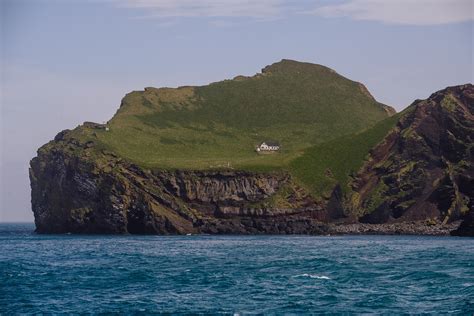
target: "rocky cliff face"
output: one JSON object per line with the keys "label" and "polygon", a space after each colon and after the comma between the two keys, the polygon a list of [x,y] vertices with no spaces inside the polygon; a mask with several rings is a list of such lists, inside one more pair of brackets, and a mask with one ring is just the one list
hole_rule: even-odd
{"label": "rocky cliff face", "polygon": [[396,127],[387,135],[383,141],[371,151],[370,158],[359,173],[353,183],[354,193],[349,204],[352,212],[359,214],[361,222],[374,223],[398,222],[428,219],[445,223],[469,217],[474,211],[474,85],[468,84],[463,86],[451,87],[433,94],[427,100],[415,101],[401,118]]}
{"label": "rocky cliff face", "polygon": [[[137,166],[102,148],[99,141],[83,140],[73,131],[62,131],[55,139],[38,150],[38,156],[31,161],[30,175],[32,191],[32,206],[38,233],[96,233],[185,234],[189,233],[290,234],[354,233],[375,232],[437,233],[447,224],[452,230],[455,221],[465,220],[452,234],[474,236],[474,86],[469,84],[439,91],[426,100],[414,102],[403,114],[395,128],[371,151],[369,158],[353,180],[351,193],[345,195],[337,184],[329,197],[312,197],[287,173],[282,171],[262,173],[231,170],[194,171],[190,170],[151,170]],[[418,229],[421,222],[429,226]],[[104,128],[95,125],[89,128]]]}
{"label": "rocky cliff face", "polygon": [[287,173],[255,173],[228,170],[204,171],[177,171],[147,170],[122,160],[111,152],[98,151],[93,142],[82,143],[65,131],[58,135],[54,141],[40,149],[37,157],[31,161],[30,175],[32,190],[32,204],[37,231],[41,233],[130,233],[153,234],[216,233],[321,233],[323,228],[321,222],[337,215],[338,200],[333,196],[331,201],[334,211],[332,215],[322,205],[317,203],[292,181]]}

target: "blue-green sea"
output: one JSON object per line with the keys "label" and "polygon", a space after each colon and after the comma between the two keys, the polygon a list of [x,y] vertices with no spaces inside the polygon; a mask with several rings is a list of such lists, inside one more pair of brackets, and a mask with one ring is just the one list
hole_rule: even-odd
{"label": "blue-green sea", "polygon": [[330,237],[308,236],[136,236],[36,235],[32,224],[0,224],[0,314],[116,314],[120,315],[141,314],[224,314],[235,315],[258,314],[407,314],[447,314],[472,315],[474,311],[474,239],[449,237],[379,236],[352,236]]}

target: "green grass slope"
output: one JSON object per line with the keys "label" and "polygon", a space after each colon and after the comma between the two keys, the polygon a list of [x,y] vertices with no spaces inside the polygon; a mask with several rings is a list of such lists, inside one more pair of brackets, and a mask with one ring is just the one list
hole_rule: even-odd
{"label": "green grass slope", "polygon": [[[303,154],[307,149],[331,140],[363,130],[388,117],[390,113],[384,105],[377,102],[362,84],[350,80],[323,66],[287,60],[283,60],[263,69],[261,73],[251,77],[239,76],[233,79],[198,87],[160,88],[147,88],[143,91],[135,91],[128,94],[122,101],[121,107],[109,122],[110,131],[94,131],[94,138],[100,145],[137,164],[152,168],[185,168],[189,169],[230,168],[253,170],[273,170],[295,166],[291,161]],[[257,144],[266,140],[274,140],[280,142],[282,150],[276,154],[258,155],[254,149]],[[87,135],[93,133],[84,129],[80,133]]]}
{"label": "green grass slope", "polygon": [[336,184],[340,184],[343,191],[348,193],[351,176],[361,168],[371,149],[380,142],[396,124],[403,112],[382,120],[372,127],[356,134],[344,136],[337,139],[320,144],[307,149],[303,155],[297,158],[290,163],[290,169],[293,175],[315,196],[328,195],[332,189]]}

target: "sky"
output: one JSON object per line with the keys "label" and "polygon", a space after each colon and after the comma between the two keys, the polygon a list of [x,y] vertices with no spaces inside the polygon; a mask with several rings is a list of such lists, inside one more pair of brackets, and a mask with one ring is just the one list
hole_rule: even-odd
{"label": "sky", "polygon": [[342,75],[365,84],[377,100],[401,110],[417,99],[427,98],[431,93],[449,86],[473,82],[473,0],[173,0],[0,0],[0,104],[1,108],[0,135],[0,222],[33,221],[28,174],[29,161],[36,155],[37,148],[49,141],[61,130],[75,127],[85,121],[103,122],[112,117],[126,93],[148,87],[200,85],[241,75],[253,75],[266,66],[284,58],[326,65]]}

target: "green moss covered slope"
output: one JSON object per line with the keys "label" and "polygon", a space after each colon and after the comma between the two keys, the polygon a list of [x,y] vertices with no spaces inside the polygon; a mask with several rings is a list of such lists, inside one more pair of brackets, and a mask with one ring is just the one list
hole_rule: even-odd
{"label": "green moss covered slope", "polygon": [[[352,81],[321,65],[284,60],[263,69],[261,73],[251,77],[238,76],[232,80],[226,80],[199,87],[161,88],[147,88],[143,91],[130,92],[123,100],[120,108],[108,124],[109,130],[90,130],[82,127],[75,131],[76,136],[91,139],[101,147],[111,151],[128,160],[148,168],[185,169],[202,169],[229,168],[258,171],[288,169],[291,161],[313,146],[367,129],[392,114],[391,108],[377,102],[362,84]],[[258,155],[254,149],[257,144],[267,140],[279,141],[282,149],[279,153],[268,155]]]}

